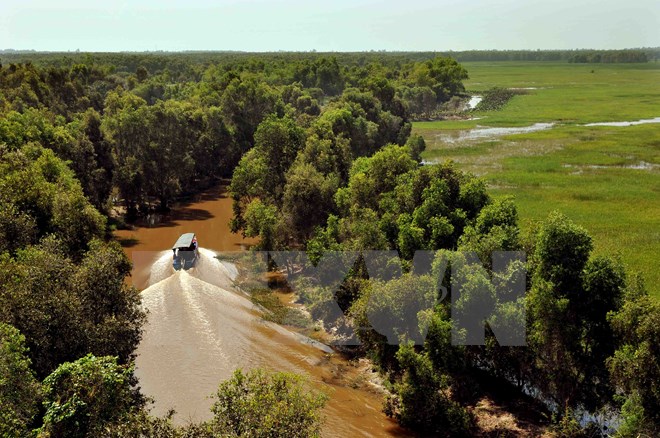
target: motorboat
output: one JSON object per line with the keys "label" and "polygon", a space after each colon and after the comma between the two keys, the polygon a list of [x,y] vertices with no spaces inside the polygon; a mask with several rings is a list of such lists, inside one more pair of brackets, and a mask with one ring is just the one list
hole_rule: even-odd
{"label": "motorboat", "polygon": [[173,252],[173,266],[175,270],[179,270],[183,269],[186,270],[192,268],[198,260],[199,256],[197,239],[195,233],[183,233],[178,239],[172,248]]}

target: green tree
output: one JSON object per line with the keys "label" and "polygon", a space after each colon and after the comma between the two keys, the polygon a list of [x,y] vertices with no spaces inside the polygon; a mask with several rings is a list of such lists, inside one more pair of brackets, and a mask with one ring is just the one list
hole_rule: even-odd
{"label": "green tree", "polygon": [[78,437],[101,436],[107,427],[125,421],[129,414],[139,406],[140,395],[132,388],[133,372],[131,367],[118,365],[114,357],[96,357],[90,354],[74,362],[68,362],[61,365],[43,381],[44,399],[44,424],[40,430],[41,434],[51,437]]}
{"label": "green tree", "polygon": [[605,359],[613,353],[612,333],[606,322],[607,313],[619,309],[622,292],[625,288],[625,277],[620,266],[608,259],[598,258],[590,260],[591,238],[586,231],[558,213],[551,213],[538,232],[534,261],[536,267],[532,288],[527,298],[530,318],[529,340],[536,357],[535,383],[565,409],[576,407],[580,403],[589,408],[596,408],[611,398],[611,392],[606,381]]}
{"label": "green tree", "polygon": [[336,175],[342,186],[348,181],[352,158],[349,141],[342,136],[336,137],[332,134],[328,134],[328,138],[321,138],[316,134],[311,134],[306,141],[305,147],[299,152],[299,156],[302,161],[312,164],[319,172],[326,176]]}
{"label": "green tree", "polygon": [[348,102],[340,101],[328,106],[314,122],[310,129],[312,134],[316,134],[319,138],[328,139],[341,136],[350,142],[351,153],[354,157],[369,155],[378,149],[379,145],[376,144],[376,137],[378,130],[378,125],[366,119],[366,113],[359,104],[352,102]]}
{"label": "green tree", "polygon": [[169,100],[149,107],[145,129],[148,133],[149,142],[140,159],[143,167],[147,190],[159,199],[161,208],[166,209],[170,200],[182,191],[184,184],[190,180],[193,173],[194,165],[192,154],[192,149],[200,135],[192,121],[192,108],[188,105]]}
{"label": "green tree", "polygon": [[278,209],[274,205],[255,199],[247,205],[244,216],[245,222],[244,235],[247,237],[259,237],[260,240],[256,247],[263,250],[274,250],[279,249],[286,239],[282,234],[282,225],[278,217]]}
{"label": "green tree", "polygon": [[149,74],[147,68],[143,66],[139,66],[136,71],[136,76],[139,82],[143,82],[148,78]]}
{"label": "green tree", "polygon": [[92,242],[90,249],[76,266],[62,251],[60,242],[48,238],[40,246],[19,250],[15,259],[5,258],[0,259],[0,320],[13,325],[25,335],[34,369],[41,379],[63,362],[74,360],[89,352],[101,355],[119,356],[122,363],[128,362],[141,337],[141,327],[145,317],[141,309],[139,291],[123,283],[130,270],[130,264],[117,243],[107,244]]}
{"label": "green tree", "polygon": [[30,360],[27,356],[27,349],[25,345],[25,339],[18,330],[9,325],[0,323],[0,436],[7,437],[16,436],[30,436],[35,417],[38,411],[38,406],[41,395],[41,388],[33,373]]}
{"label": "green tree", "polygon": [[148,119],[148,111],[144,100],[130,93],[124,92],[109,92],[105,100],[105,112],[102,123],[102,131],[107,139],[111,142],[116,163],[116,171],[114,175],[114,183],[118,188],[125,202],[129,215],[135,215],[138,207],[143,201],[146,193],[147,183],[143,167],[144,153],[147,149],[149,142],[148,130],[144,128],[150,126]]}
{"label": "green tree", "polygon": [[106,243],[95,239],[90,244],[90,248],[75,270],[73,275],[69,280],[68,290],[73,292],[80,304],[79,316],[82,320],[85,341],[87,350],[99,356],[116,356],[122,364],[130,362],[142,336],[142,327],[146,320],[146,315],[141,308],[141,299],[139,291],[124,280],[131,274],[131,263],[118,243],[113,241]]}
{"label": "green tree", "polygon": [[419,86],[412,87],[402,86],[397,90],[398,94],[414,118],[428,118],[432,116],[438,105],[436,95],[432,88],[428,86],[417,87]]}
{"label": "green tree", "polygon": [[212,183],[216,177],[229,177],[240,159],[240,152],[231,132],[224,120],[221,110],[218,106],[196,111],[196,117],[200,119],[199,122],[201,131],[192,151],[192,156],[195,167],[194,171],[195,177],[206,183]]}
{"label": "green tree", "polygon": [[21,225],[27,226],[17,236],[17,241],[9,244],[15,249],[17,242],[25,242],[36,243],[34,239],[39,239],[50,234],[56,234],[70,254],[79,254],[85,250],[89,241],[94,238],[102,237],[104,233],[105,220],[89,203],[73,173],[62,160],[56,157],[52,151],[33,144],[28,144],[18,151],[4,154],[0,157],[0,212],[17,211],[19,215],[12,219],[5,216],[5,220],[0,222],[9,228],[4,231],[0,231],[0,235],[10,236],[11,229]]}
{"label": "green tree", "polygon": [[660,430],[660,390],[657,383],[660,379],[660,351],[657,340],[660,336],[660,304],[647,293],[639,280],[631,283],[626,293],[624,302],[619,311],[609,313],[609,319],[616,335],[619,345],[615,353],[607,360],[612,382],[616,389],[623,392],[624,405],[622,409],[623,421],[619,436],[655,436]]}
{"label": "green tree", "polygon": [[350,179],[344,193],[338,194],[339,208],[348,211],[351,206],[367,207],[377,210],[381,199],[386,193],[392,191],[396,186],[398,177],[416,168],[417,164],[411,156],[408,148],[404,146],[388,145],[370,157],[366,157],[355,160],[351,169]]}
{"label": "green tree", "polygon": [[491,257],[494,251],[515,251],[521,249],[518,224],[518,212],[512,198],[506,197],[494,201],[481,209],[473,225],[467,226],[459,241],[459,246],[462,250],[475,252],[485,266],[491,268]]}
{"label": "green tree", "polygon": [[231,231],[235,233],[245,229],[245,220],[244,216],[247,206],[253,201],[264,195],[265,191],[266,181],[268,177],[268,167],[266,158],[260,149],[253,148],[244,155],[234,170],[231,182],[229,186],[229,191],[232,197],[233,216],[230,225]]}
{"label": "green tree", "polygon": [[268,170],[268,177],[264,182],[263,192],[259,196],[266,196],[280,206],[287,172],[293,163],[299,150],[303,147],[305,140],[304,132],[290,117],[280,118],[270,116],[260,123],[255,134],[255,146],[264,156]]}
{"label": "green tree", "polygon": [[259,369],[244,373],[239,369],[234,374],[232,378],[220,384],[212,409],[214,415],[212,425],[216,434],[226,436],[275,437],[283,436],[292,437],[319,437],[322,418],[319,411],[325,404],[326,396],[309,388],[307,380],[300,376],[288,373],[268,373]]}
{"label": "green tree", "polygon": [[468,78],[467,70],[454,59],[442,57],[436,57],[423,63],[416,64],[410,75],[409,80],[413,85],[420,87],[430,87],[436,95],[436,99],[438,103],[446,102],[453,96],[464,91],[463,80]]}
{"label": "green tree", "polygon": [[310,164],[298,160],[291,168],[287,174],[287,180],[284,190],[282,211],[297,241],[303,243],[309,239],[316,227],[323,225],[328,216],[334,209],[333,197],[338,185],[337,177],[325,177]]}
{"label": "green tree", "polygon": [[535,255],[538,264],[537,273],[543,280],[551,282],[564,295],[580,287],[582,271],[586,264],[593,246],[591,238],[585,229],[575,224],[558,212],[552,212],[538,233]]}
{"label": "green tree", "polygon": [[438,293],[436,285],[431,276],[408,273],[400,277],[389,281],[371,281],[367,287],[363,287],[357,299],[353,302],[349,312],[358,327],[357,334],[360,339],[372,353],[378,365],[386,369],[396,366],[394,356],[397,350],[394,346],[402,342],[413,341],[418,345],[422,345],[426,337],[428,326],[427,314],[432,311],[438,299]]}
{"label": "green tree", "polygon": [[92,183],[88,194],[86,193],[92,204],[99,209],[104,209],[105,204],[108,199],[112,189],[112,185],[115,163],[110,143],[106,140],[101,128],[102,123],[100,114],[92,109],[88,109],[83,116],[83,124],[85,136],[91,144],[94,152],[95,164],[92,174]]}
{"label": "green tree", "polygon": [[236,140],[241,148],[241,152],[245,152],[254,143],[254,134],[258,126],[266,116],[275,111],[279,96],[275,91],[264,82],[248,76],[231,80],[222,94],[221,103],[222,112],[226,121],[234,130]]}
{"label": "green tree", "polygon": [[472,420],[468,412],[451,398],[450,377],[435,372],[428,357],[423,354],[416,353],[411,345],[401,345],[396,355],[401,367],[405,370],[402,382],[396,385],[397,399],[390,399],[389,406],[386,406],[386,411],[397,418],[402,425],[427,434],[450,437],[459,436],[468,436],[472,426]]}

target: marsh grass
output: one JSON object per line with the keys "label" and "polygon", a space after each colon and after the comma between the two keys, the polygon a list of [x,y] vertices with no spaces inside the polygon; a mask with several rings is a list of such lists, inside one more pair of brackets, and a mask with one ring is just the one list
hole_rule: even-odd
{"label": "marsh grass", "polygon": [[[429,161],[453,160],[463,169],[485,177],[494,195],[512,195],[516,197],[523,228],[531,228],[536,221],[543,220],[551,210],[560,210],[588,229],[594,238],[595,252],[601,254],[620,255],[632,270],[642,273],[651,292],[660,298],[660,168],[660,125],[655,124],[621,127],[584,127],[585,123],[608,121],[636,120],[660,116],[660,64],[622,65],[589,65],[546,63],[511,63],[465,63],[471,77],[465,86],[475,94],[494,87],[537,87],[524,94],[514,96],[500,111],[474,112],[480,120],[428,122],[416,123],[413,129],[427,139],[427,150],[422,157]],[[437,140],[437,135],[449,130],[468,129],[478,126],[527,126],[539,122],[556,122],[556,126],[548,130],[449,145]]]}

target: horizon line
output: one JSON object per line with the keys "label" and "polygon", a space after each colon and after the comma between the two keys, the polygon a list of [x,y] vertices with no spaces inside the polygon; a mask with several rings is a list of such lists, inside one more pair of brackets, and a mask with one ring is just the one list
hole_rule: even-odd
{"label": "horizon line", "polygon": [[0,53],[68,54],[74,54],[97,53],[101,54],[112,53],[126,53],[130,54],[147,53],[222,53],[255,54],[298,53],[390,53],[394,54],[403,53],[451,53],[474,52],[540,52],[563,51],[610,51],[633,50],[656,50],[660,49],[660,45],[656,46],[630,47],[598,49],[585,47],[565,49],[553,48],[519,49],[466,49],[462,50],[448,49],[430,49],[400,50],[373,49],[355,50],[318,50],[314,49],[304,50],[289,50],[289,49],[254,51],[249,50],[227,49],[195,49],[173,50],[164,49],[142,50],[91,50],[69,49],[48,50],[32,49],[22,49],[6,48],[0,49]]}

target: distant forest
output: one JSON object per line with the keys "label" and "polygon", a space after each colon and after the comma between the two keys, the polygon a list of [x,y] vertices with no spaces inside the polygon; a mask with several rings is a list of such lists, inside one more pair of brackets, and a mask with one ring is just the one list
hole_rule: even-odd
{"label": "distant forest", "polygon": [[113,66],[119,72],[134,72],[138,66],[144,66],[151,72],[167,69],[172,72],[184,72],[196,65],[226,64],[239,63],[254,59],[269,63],[286,62],[304,59],[313,59],[328,56],[335,57],[341,65],[348,67],[353,66],[363,66],[372,62],[378,62],[390,66],[399,66],[405,63],[427,61],[437,56],[450,57],[460,62],[529,61],[564,61],[572,63],[636,63],[657,62],[660,58],[660,47],[612,50],[596,50],[588,49],[566,50],[481,50],[459,51],[403,52],[376,51],[368,52],[276,52],[254,53],[234,51],[132,52],[53,52],[42,52],[27,50],[0,50],[0,63],[21,63],[30,62],[41,66],[70,67],[79,63]]}

